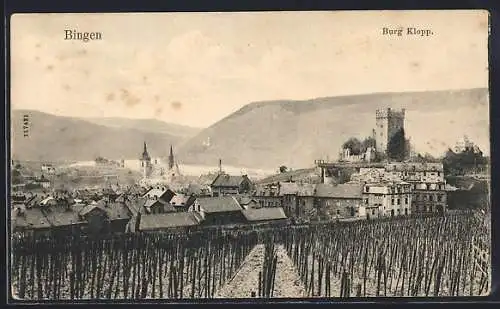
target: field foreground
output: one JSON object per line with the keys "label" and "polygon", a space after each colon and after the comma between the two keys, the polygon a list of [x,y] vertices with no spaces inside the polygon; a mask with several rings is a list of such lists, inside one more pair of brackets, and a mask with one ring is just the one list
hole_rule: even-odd
{"label": "field foreground", "polygon": [[186,235],[160,233],[154,234],[128,234],[108,236],[101,239],[74,238],[54,239],[38,239],[30,238],[12,239],[11,286],[13,298],[29,300],[50,299],[171,299],[271,297],[276,298],[331,297],[422,296],[456,296],[485,295],[489,293],[491,279],[489,222],[476,213],[454,213],[442,217],[404,218],[376,221],[361,221],[247,231],[225,231],[221,229]]}

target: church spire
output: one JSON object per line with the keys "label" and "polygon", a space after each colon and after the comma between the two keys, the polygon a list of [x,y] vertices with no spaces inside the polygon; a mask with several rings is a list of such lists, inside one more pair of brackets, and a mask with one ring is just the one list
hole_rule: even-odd
{"label": "church spire", "polygon": [[147,148],[146,142],[144,142],[144,146],[142,156],[142,160],[144,160],[149,161],[150,159],[150,157],[148,153]]}
{"label": "church spire", "polygon": [[172,169],[174,166],[174,161],[173,148],[171,144],[170,146],[169,162],[169,169]]}

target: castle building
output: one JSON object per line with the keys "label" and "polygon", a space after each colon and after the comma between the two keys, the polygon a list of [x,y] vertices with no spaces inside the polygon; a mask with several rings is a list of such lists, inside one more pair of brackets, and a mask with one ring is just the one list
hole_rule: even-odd
{"label": "castle building", "polygon": [[393,110],[389,108],[382,110],[376,110],[376,127],[375,132],[376,148],[377,152],[386,153],[389,142],[391,139],[399,130],[404,128],[405,109],[398,111]]}
{"label": "castle building", "polygon": [[141,169],[143,173],[143,177],[147,179],[150,175],[151,177],[152,169],[151,158],[147,150],[147,146],[145,141],[142,155],[140,159]]}

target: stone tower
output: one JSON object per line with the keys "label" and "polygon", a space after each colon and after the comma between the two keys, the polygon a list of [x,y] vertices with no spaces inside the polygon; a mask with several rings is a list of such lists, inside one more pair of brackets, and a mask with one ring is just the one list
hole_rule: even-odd
{"label": "stone tower", "polygon": [[382,110],[376,110],[376,125],[375,132],[376,148],[377,152],[386,153],[388,144],[390,140],[394,135],[395,133],[404,128],[405,109],[398,111],[393,110],[390,108]]}
{"label": "stone tower", "polygon": [[143,177],[146,178],[147,178],[151,175],[152,171],[151,157],[150,156],[147,150],[147,146],[145,141],[142,155],[140,159],[141,169],[143,173]]}
{"label": "stone tower", "polygon": [[174,162],[173,148],[171,144],[170,149],[170,151],[168,164],[169,170],[172,170],[174,168],[175,160]]}

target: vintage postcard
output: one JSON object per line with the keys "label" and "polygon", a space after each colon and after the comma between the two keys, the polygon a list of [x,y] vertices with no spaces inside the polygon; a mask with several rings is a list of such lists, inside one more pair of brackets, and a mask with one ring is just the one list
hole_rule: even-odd
{"label": "vintage postcard", "polygon": [[284,299],[471,296],[489,295],[491,287],[490,142],[488,75],[489,12],[478,10],[437,11],[360,11],[90,14],[14,14],[10,20],[11,97],[9,101],[11,133],[10,244],[10,285],[12,300],[115,300]]}

